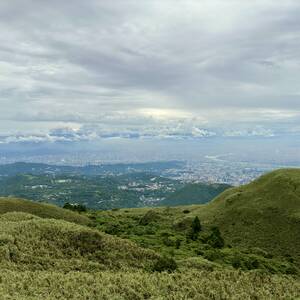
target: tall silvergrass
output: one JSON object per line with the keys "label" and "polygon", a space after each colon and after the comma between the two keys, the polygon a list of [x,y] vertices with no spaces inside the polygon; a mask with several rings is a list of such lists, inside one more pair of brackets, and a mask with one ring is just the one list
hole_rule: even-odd
{"label": "tall silvergrass", "polygon": [[300,295],[300,283],[299,278],[281,275],[272,275],[260,272],[244,272],[218,267],[201,257],[181,262],[178,271],[173,273],[153,272],[151,267],[161,257],[153,251],[141,248],[132,242],[104,234],[94,229],[61,220],[45,219],[25,213],[7,213],[0,217],[0,299],[22,300],[26,299],[31,300],[73,299],[80,300],[109,300],[124,299],[128,300],[149,299],[216,299],[297,299]]}
{"label": "tall silvergrass", "polygon": [[19,300],[28,299],[32,300],[69,299],[83,300],[94,299],[104,300],[123,299],[131,300],[146,299],[205,299],[240,299],[244,300],[259,299],[297,299],[300,294],[300,282],[290,277],[284,276],[269,275],[226,270],[209,272],[210,271],[186,271],[182,273],[149,273],[142,271],[115,272],[107,271],[93,273],[74,272],[66,273],[41,271],[31,272],[17,272],[3,269],[0,276],[0,291],[1,299],[10,299]]}

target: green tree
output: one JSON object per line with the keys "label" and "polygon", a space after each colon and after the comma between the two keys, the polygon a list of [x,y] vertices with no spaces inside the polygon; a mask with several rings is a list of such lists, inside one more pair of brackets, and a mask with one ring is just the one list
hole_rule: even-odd
{"label": "green tree", "polygon": [[206,239],[206,243],[213,247],[214,248],[223,248],[225,244],[224,240],[218,227],[217,228],[216,226],[211,229],[211,233]]}
{"label": "green tree", "polygon": [[196,216],[193,221],[192,224],[192,229],[193,233],[199,233],[202,229],[202,227],[199,219],[198,216]]}
{"label": "green tree", "polygon": [[194,241],[198,239],[199,232],[202,230],[202,227],[199,219],[197,215],[193,220],[191,226],[191,228],[187,234],[187,239],[190,239]]}
{"label": "green tree", "polygon": [[170,273],[175,271],[177,268],[177,264],[175,260],[171,257],[163,256],[159,258],[158,259],[154,265],[152,269],[152,270],[157,272],[161,272],[165,271]]}

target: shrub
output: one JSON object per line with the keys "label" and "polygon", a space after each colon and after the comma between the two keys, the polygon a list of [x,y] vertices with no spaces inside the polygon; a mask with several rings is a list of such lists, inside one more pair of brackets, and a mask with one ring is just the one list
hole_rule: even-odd
{"label": "shrub", "polygon": [[174,241],[168,236],[164,236],[162,240],[164,245],[168,247],[174,246]]}
{"label": "shrub", "polygon": [[222,260],[224,256],[223,255],[220,250],[212,249],[213,250],[208,250],[204,252],[203,257],[208,260],[211,261]]}
{"label": "shrub", "polygon": [[181,245],[181,240],[177,238],[175,242],[175,245],[176,249],[179,249]]}
{"label": "shrub", "polygon": [[177,264],[175,260],[171,257],[163,256],[159,258],[158,258],[154,265],[152,270],[158,272],[163,272],[165,271],[170,273],[173,272],[177,269]]}
{"label": "shrub", "polygon": [[223,248],[225,244],[224,240],[221,235],[220,230],[219,231],[218,227],[213,227],[212,230],[211,234],[205,239],[205,242],[214,248]]}
{"label": "shrub", "polygon": [[191,227],[188,233],[187,234],[187,239],[190,239],[194,241],[198,239],[199,233],[202,229],[202,227],[199,219],[197,215],[193,220],[191,224]]}
{"label": "shrub", "polygon": [[145,226],[152,222],[158,221],[159,217],[158,213],[153,210],[149,210],[140,220],[139,223],[140,225],[144,225]]}
{"label": "shrub", "polygon": [[87,210],[86,206],[82,204],[73,204],[68,202],[64,204],[63,208],[66,209],[79,212],[86,212]]}
{"label": "shrub", "polygon": [[198,216],[196,216],[193,221],[192,223],[192,227],[193,233],[199,233],[202,229],[202,227],[199,219]]}

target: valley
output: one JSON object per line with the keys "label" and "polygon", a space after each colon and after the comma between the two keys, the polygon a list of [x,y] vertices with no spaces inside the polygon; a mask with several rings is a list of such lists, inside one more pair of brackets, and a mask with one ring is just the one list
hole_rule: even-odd
{"label": "valley", "polygon": [[[160,163],[138,164],[130,167],[121,165],[74,167],[31,164],[20,164],[4,165],[0,166],[0,196],[12,196],[25,198],[33,200],[51,203],[62,206],[66,203],[77,204],[83,205],[90,209],[103,209],[141,207],[170,206],[195,203],[196,204],[206,203],[231,186],[225,184],[195,183],[192,184],[167,176],[178,162],[168,163]],[[149,168],[146,173],[146,168]]]}

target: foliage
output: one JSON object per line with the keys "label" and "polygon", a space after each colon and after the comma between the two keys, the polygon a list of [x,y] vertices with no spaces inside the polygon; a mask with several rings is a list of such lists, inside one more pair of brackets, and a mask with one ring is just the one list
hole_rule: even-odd
{"label": "foliage", "polygon": [[186,270],[169,274],[165,272],[155,272],[151,273],[143,271],[127,271],[75,272],[64,273],[60,272],[36,271],[26,271],[2,270],[0,277],[0,293],[2,299],[25,300],[50,300],[59,299],[80,300],[97,299],[106,300],[160,299],[172,300],[177,299],[241,299],[245,300],[258,299],[276,299],[280,300],[291,299],[297,299],[300,294],[300,281],[289,276],[268,275],[257,272],[243,272],[232,270]]}
{"label": "foliage", "polygon": [[152,269],[154,271],[161,272],[165,271],[171,273],[169,272],[174,272],[177,268],[177,264],[175,260],[171,257],[163,256],[159,258],[158,258],[154,265]]}
{"label": "foliage", "polygon": [[[251,184],[241,188],[229,190],[208,205],[200,206],[124,209],[105,211],[90,211],[80,214],[52,206],[18,199],[0,199],[0,299],[31,299],[171,299],[298,299],[300,294],[299,265],[299,242],[295,238],[299,230],[300,211],[299,207],[300,175],[298,170],[282,170],[265,176]],[[197,231],[199,236],[196,240],[186,239],[186,235],[191,231]],[[88,226],[92,220],[94,228]],[[112,233],[108,236],[104,231]],[[188,216],[184,211],[189,210]]]}
{"label": "foliage", "polygon": [[218,227],[214,226],[211,230],[211,233],[202,239],[204,243],[208,244],[209,245],[214,248],[223,248],[225,244],[223,237],[221,235],[220,231]]}
{"label": "foliage", "polygon": [[232,187],[226,184],[220,184],[194,183],[190,183],[181,188],[177,190],[173,193],[169,195],[165,199],[160,202],[160,205],[165,206],[175,206],[184,205],[199,204],[203,204],[207,203],[230,187]]}
{"label": "foliage", "polygon": [[230,189],[223,193],[207,205],[195,207],[192,214],[199,216],[202,222],[219,228],[226,243],[234,247],[250,248],[257,247],[265,251],[271,255],[281,257],[285,260],[289,254],[294,261],[296,265],[300,266],[300,239],[295,238],[300,232],[300,169],[281,169],[266,174],[251,183],[247,185]]}
{"label": "foliage", "polygon": [[73,211],[82,212],[86,212],[87,210],[86,206],[82,204],[72,204],[68,202],[66,202],[63,206],[64,209],[68,209]]}
{"label": "foliage", "polygon": [[193,221],[192,224],[192,229],[193,233],[199,233],[202,229],[202,227],[199,219],[198,216],[196,216]]}
{"label": "foliage", "polygon": [[12,198],[0,198],[0,215],[10,212],[19,212],[28,213],[31,215],[35,215],[42,218],[47,218],[60,219],[71,222],[77,223],[83,225],[89,225],[90,221],[88,217],[74,212],[63,209],[53,205],[41,203],[37,203],[32,201],[22,199]]}

